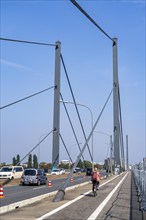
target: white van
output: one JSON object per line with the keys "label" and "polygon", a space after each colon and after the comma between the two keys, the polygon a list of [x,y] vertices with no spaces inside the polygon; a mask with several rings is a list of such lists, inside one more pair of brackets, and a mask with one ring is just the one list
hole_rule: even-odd
{"label": "white van", "polygon": [[22,177],[22,185],[28,185],[37,184],[38,186],[42,184],[46,184],[47,182],[47,177],[43,169],[28,168],[26,169],[25,169],[23,174]]}
{"label": "white van", "polygon": [[22,175],[24,170],[22,166],[5,166],[1,168],[0,171],[0,179],[8,179],[21,178]]}

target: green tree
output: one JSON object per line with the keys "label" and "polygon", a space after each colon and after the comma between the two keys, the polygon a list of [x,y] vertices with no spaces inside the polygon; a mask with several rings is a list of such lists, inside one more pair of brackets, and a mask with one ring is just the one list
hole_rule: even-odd
{"label": "green tree", "polygon": [[32,156],[31,153],[28,157],[28,168],[32,168]]}
{"label": "green tree", "polygon": [[13,157],[12,162],[13,165],[15,166],[17,162],[16,163],[16,159],[17,158]]}
{"label": "green tree", "polygon": [[0,168],[4,166],[6,166],[6,164],[7,163],[3,162],[1,163],[0,164]]}
{"label": "green tree", "polygon": [[83,163],[81,159],[80,159],[77,165],[77,167],[82,168],[83,168]]}
{"label": "green tree", "polygon": [[16,164],[20,165],[20,156],[21,155],[17,154],[16,159]]}
{"label": "green tree", "polygon": [[48,169],[51,169],[52,165],[52,163],[48,163],[47,166]]}
{"label": "green tree", "polygon": [[90,167],[92,167],[92,163],[89,161],[85,160],[84,162],[85,166],[85,168]]}
{"label": "green tree", "polygon": [[33,166],[34,168],[38,168],[38,160],[36,155],[33,155]]}

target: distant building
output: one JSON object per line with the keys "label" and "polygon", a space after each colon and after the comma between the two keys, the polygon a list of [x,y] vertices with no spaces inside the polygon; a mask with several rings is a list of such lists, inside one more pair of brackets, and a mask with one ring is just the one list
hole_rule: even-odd
{"label": "distant building", "polygon": [[26,162],[21,164],[23,165],[22,166],[25,168],[29,167],[28,166],[28,163]]}
{"label": "distant building", "polygon": [[60,164],[64,164],[65,165],[70,163],[70,161],[68,160],[64,160],[60,161]]}

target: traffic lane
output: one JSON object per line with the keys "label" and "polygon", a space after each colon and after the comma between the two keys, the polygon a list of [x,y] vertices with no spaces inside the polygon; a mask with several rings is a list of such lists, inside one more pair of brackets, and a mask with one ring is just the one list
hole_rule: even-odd
{"label": "traffic lane", "polygon": [[[48,185],[34,186],[35,185],[23,186],[18,186],[4,187],[4,197],[1,201],[0,207],[12,204],[16,202],[22,201],[28,199],[35,197],[52,192],[61,189],[64,184],[66,180],[66,178],[58,178],[60,179],[55,179],[51,181],[51,187],[48,187]],[[88,177],[84,178],[82,177],[84,176],[75,176],[73,182],[69,182],[68,187],[71,186],[88,181],[89,179]]]}
{"label": "traffic lane", "polygon": [[[97,197],[94,197],[92,192],[89,193],[79,200],[53,215],[49,216],[51,217],[42,218],[45,219],[58,219],[56,220],[63,219],[88,219],[89,217],[103,201],[108,195],[117,185],[123,177],[125,175],[123,174],[121,175],[107,183],[103,186],[100,186],[100,188],[97,194]],[[67,195],[66,199],[68,200],[72,199]],[[103,183],[99,184],[102,185],[102,184]]]}
{"label": "traffic lane", "polygon": [[[23,185],[25,186],[19,185],[15,185],[17,186],[7,186],[3,188],[5,192],[5,196],[10,195],[8,194],[14,193],[14,194],[18,192],[19,191],[24,191],[22,190],[26,191],[27,188],[27,190],[29,189],[33,190],[33,189],[45,187],[45,185],[38,186],[36,185]],[[82,176],[76,176],[73,178],[73,182],[69,182],[68,186],[69,185],[70,186],[71,184],[75,184],[80,182],[84,182],[85,181],[90,180],[90,178]],[[55,179],[51,181],[51,185],[52,187],[56,186],[55,187],[62,184],[66,181],[66,178],[57,178],[59,179]],[[49,181],[48,179],[48,181],[47,184]],[[58,190],[58,187],[57,188]]]}
{"label": "traffic lane", "polygon": [[[16,186],[4,187],[5,200],[7,197],[11,197],[12,194],[17,195],[18,192],[24,192],[28,191],[37,190],[44,188],[47,186],[50,192],[53,191],[55,191],[61,188],[61,184],[62,185],[65,183],[66,179],[67,178],[58,178],[60,179],[55,179],[51,181],[51,187],[48,187],[48,185],[43,185],[39,186],[33,185],[29,185],[21,186],[23,185],[18,186],[18,185]],[[87,180],[91,180],[88,177],[84,178],[81,176],[76,176],[75,178],[74,176],[73,182],[69,182],[68,185],[69,186],[77,184],[81,182],[86,182]]]}

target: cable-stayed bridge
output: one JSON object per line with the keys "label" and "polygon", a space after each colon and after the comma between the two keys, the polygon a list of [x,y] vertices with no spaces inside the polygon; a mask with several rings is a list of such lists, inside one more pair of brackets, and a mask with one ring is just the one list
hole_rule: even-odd
{"label": "cable-stayed bridge", "polygon": [[[52,159],[52,166],[59,166],[59,141],[60,137],[64,144],[64,141],[61,135],[60,126],[60,104],[63,103],[66,112],[76,140],[79,147],[80,154],[78,157],[78,161],[83,155],[84,151],[87,146],[90,157],[93,163],[93,139],[92,141],[92,149],[89,148],[89,141],[91,137],[93,138],[93,134],[100,119],[105,109],[112,94],[113,96],[113,107],[114,105],[113,112],[114,117],[113,126],[113,143],[111,139],[111,147],[114,154],[110,156],[114,159],[115,166],[119,167],[120,170],[125,170],[124,146],[123,144],[122,127],[121,110],[119,86],[118,78],[117,65],[117,39],[114,39],[113,48],[113,65],[114,63],[113,70],[113,87],[104,103],[100,113],[96,120],[94,125],[93,119],[93,115],[91,109],[85,105],[77,103],[71,84],[69,77],[61,51],[61,43],[56,41],[56,45],[50,44],[41,43],[24,41],[8,39],[1,38],[1,40],[6,41],[10,41],[20,43],[36,44],[48,46],[55,46],[55,68],[54,85],[48,88],[26,97],[19,100],[13,102],[1,107],[1,111],[7,108],[38,95],[42,93],[46,92],[51,89],[54,89],[54,105],[53,122],[53,126],[52,130],[48,134],[44,135],[43,139],[33,148],[28,153],[20,162],[22,162],[25,158],[27,156],[49,135],[53,133]],[[83,134],[85,141],[85,143],[82,150],[79,144],[79,140],[78,139],[66,106],[66,103],[74,104],[80,124]],[[88,137],[86,136],[83,124],[78,108],[78,106],[83,106],[89,109],[92,117],[92,122],[91,131]],[[72,96],[73,102],[66,102],[64,99],[60,89],[60,83],[61,63],[62,65],[66,76],[70,91]],[[67,154],[70,156],[68,151],[66,147]]]}
{"label": "cable-stayed bridge", "polygon": [[[28,155],[32,153],[34,150],[38,149],[41,143],[47,139],[45,138],[52,136],[52,167],[58,167],[60,159],[61,148],[60,147],[60,143],[62,143],[71,162],[72,160],[72,156],[70,151],[67,147],[63,136],[60,123],[61,117],[60,111],[61,105],[63,105],[76,142],[76,144],[78,147],[78,153],[75,160],[74,165],[65,182],[61,188],[59,188],[57,193],[54,198],[54,202],[59,201],[64,199],[64,193],[67,187],[74,170],[81,158],[84,162],[84,153],[86,149],[89,157],[92,162],[92,165],[94,165],[94,150],[93,135],[96,131],[97,127],[102,115],[106,109],[110,99],[113,98],[112,109],[113,109],[112,114],[113,120],[112,129],[110,137],[110,166],[111,168],[114,162],[114,171],[117,167],[120,173],[124,172],[129,167],[128,156],[128,136],[126,136],[126,156],[124,150],[124,144],[121,107],[120,96],[120,86],[118,74],[118,42],[117,38],[112,38],[74,1],[70,1],[102,32],[112,43],[112,54],[113,66],[113,81],[111,85],[111,90],[103,102],[99,115],[95,115],[94,120],[93,119],[93,115],[91,109],[83,103],[78,103],[77,99],[74,94],[74,92],[70,78],[62,52],[61,42],[57,41],[57,42],[53,44],[30,41],[26,41],[14,39],[1,38],[0,40],[3,42],[27,44],[37,45],[42,46],[53,47],[55,55],[54,76],[54,84],[47,88],[25,97],[7,104],[1,107],[1,111],[3,111],[9,107],[10,107],[33,97],[37,96],[50,90],[54,90],[54,100],[51,105],[53,105],[52,124],[52,129],[42,136],[41,140],[33,147],[29,150],[25,156],[21,159],[20,163],[22,163]],[[67,106],[69,103],[74,105],[76,112],[79,124],[81,128],[82,133],[84,140],[81,147],[76,130],[73,125],[73,123],[68,110]],[[79,106],[85,107],[90,111],[91,115],[91,128],[88,133],[86,132],[80,115]],[[71,94],[72,101],[66,99],[62,93],[61,88],[61,76],[62,72],[61,67],[65,74],[69,90],[68,90]],[[140,182],[136,182],[140,188],[142,182],[142,187],[144,187],[141,191],[145,192],[145,175],[144,173]],[[145,172],[145,166],[143,166],[143,172]],[[89,144],[91,141],[91,145]],[[139,174],[137,174],[139,178]]]}

